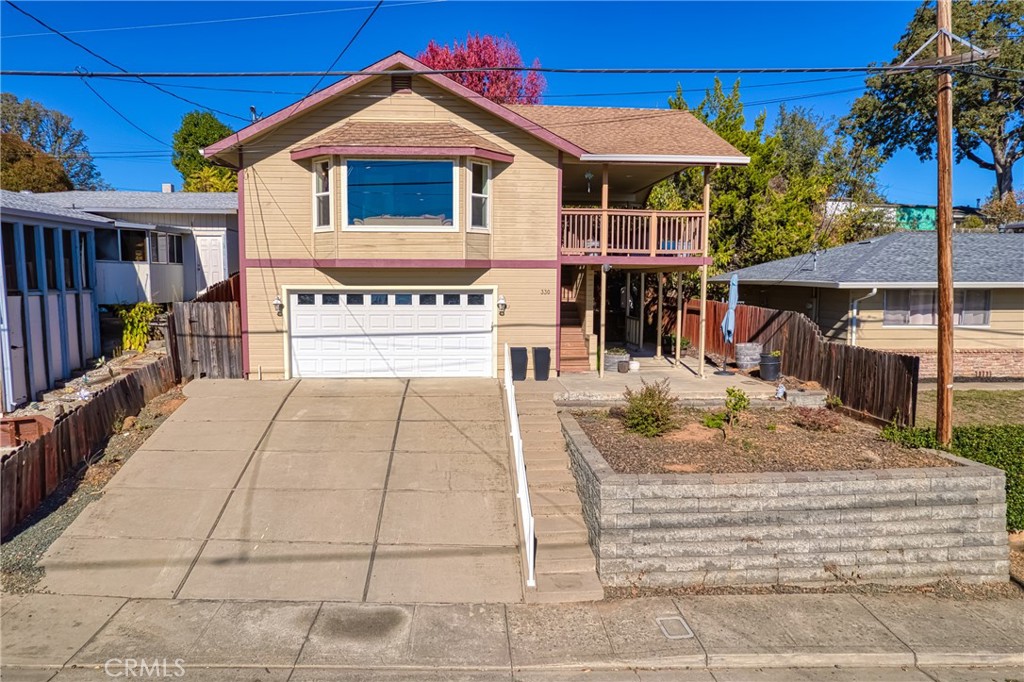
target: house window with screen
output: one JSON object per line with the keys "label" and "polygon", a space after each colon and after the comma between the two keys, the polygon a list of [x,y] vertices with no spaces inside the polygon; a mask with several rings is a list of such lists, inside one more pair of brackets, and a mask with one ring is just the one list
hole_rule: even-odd
{"label": "house window with screen", "polygon": [[331,159],[318,159],[313,161],[313,226],[315,231],[329,231],[333,229],[331,191]]}
{"label": "house window with screen", "polygon": [[[936,290],[928,289],[887,290],[885,296],[883,322],[884,326],[936,326],[938,322],[938,303]],[[953,320],[954,326],[989,326],[991,302],[990,290],[954,290],[954,307]]]}
{"label": "house window with screen", "polygon": [[382,160],[348,159],[344,176],[347,229],[373,231],[456,231],[454,162],[449,160]]}
{"label": "house window with screen", "polygon": [[490,174],[491,168],[489,164],[474,162],[471,165],[472,180],[471,189],[471,227],[481,229],[489,229],[490,225],[489,212]]}

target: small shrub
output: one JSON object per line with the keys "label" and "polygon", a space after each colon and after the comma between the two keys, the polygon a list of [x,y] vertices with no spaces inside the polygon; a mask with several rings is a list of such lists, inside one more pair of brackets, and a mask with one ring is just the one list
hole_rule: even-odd
{"label": "small shrub", "polygon": [[721,429],[724,425],[726,421],[725,413],[711,412],[704,415],[701,422],[704,427],[714,429]]}
{"label": "small shrub", "polygon": [[151,336],[150,323],[160,311],[160,307],[156,304],[145,302],[140,302],[130,308],[122,308],[117,311],[118,316],[123,320],[124,324],[122,339],[124,350],[134,350],[144,352]]}
{"label": "small shrub", "polygon": [[773,432],[777,431],[777,425],[773,423],[768,423],[765,428],[769,431]]}
{"label": "small shrub", "polygon": [[[954,427],[951,443],[945,449],[961,457],[1002,469],[1006,475],[1006,492],[1007,526],[1009,530],[1024,530],[1024,425],[1003,425],[999,426],[966,426]],[[938,448],[938,442],[934,428],[904,428],[889,426],[882,430],[883,438],[907,447],[918,448]]]}
{"label": "small shrub", "polygon": [[675,413],[678,401],[671,395],[669,379],[664,379],[655,383],[649,384],[643,380],[641,390],[635,391],[627,388],[624,394],[627,404],[624,417],[624,423],[627,430],[648,437],[658,436],[675,427]]}
{"label": "small shrub", "polygon": [[842,420],[839,414],[829,409],[823,408],[817,408],[797,407],[793,408],[795,415],[793,420],[794,424],[806,430],[813,431],[838,432],[842,427]]}
{"label": "small shrub", "polygon": [[843,403],[841,399],[838,395],[830,394],[825,398],[825,404],[827,408],[835,410],[836,409],[843,406]]}
{"label": "small shrub", "polygon": [[740,413],[748,409],[750,405],[750,401],[747,395],[740,389],[730,387],[726,389],[727,396],[725,401],[726,409],[726,418],[730,426],[738,423]]}

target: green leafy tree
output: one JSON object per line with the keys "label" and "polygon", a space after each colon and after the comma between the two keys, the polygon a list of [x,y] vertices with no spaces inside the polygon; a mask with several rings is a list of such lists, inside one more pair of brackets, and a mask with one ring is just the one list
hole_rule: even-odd
{"label": "green leafy tree", "polygon": [[[864,201],[877,197],[874,180],[878,158],[833,134],[833,122],[817,117],[803,109],[781,109],[775,124],[769,132],[766,125],[766,112],[761,112],[748,128],[737,81],[727,93],[718,79],[692,113],[752,160],[747,167],[721,168],[712,174],[711,222],[709,227],[710,247],[715,269],[721,271],[804,253],[815,246],[828,246],[843,240],[850,231],[838,228],[825,212],[827,199],[855,195]],[[702,180],[700,171],[690,170],[658,185],[650,193],[649,206],[660,209],[698,208],[701,204]],[[689,109],[680,90],[668,101],[672,108]]]}
{"label": "green leafy tree", "polygon": [[53,157],[36,149],[13,133],[0,133],[0,188],[13,191],[50,192],[72,190],[73,186],[62,165]]}
{"label": "green leafy tree", "polygon": [[19,138],[38,150],[47,154],[58,162],[71,182],[73,189],[90,190],[105,189],[109,186],[103,180],[86,145],[87,137],[82,130],[74,128],[71,117],[59,111],[48,108],[38,102],[28,99],[21,100],[11,92],[0,93],[0,132],[7,133]]}
{"label": "green leafy tree", "polygon": [[212,166],[210,162],[202,156],[202,149],[232,134],[234,131],[210,112],[195,110],[184,115],[180,126],[173,136],[173,146],[172,163],[181,175],[182,179],[186,182],[201,169]]}
{"label": "green leafy tree", "polygon": [[186,179],[183,188],[185,192],[232,192],[237,191],[237,175],[226,167],[208,166],[196,171]]}
{"label": "green leafy tree", "polygon": [[[953,111],[954,149],[957,162],[966,159],[995,174],[999,197],[1013,193],[1013,164],[1024,156],[1024,81],[1019,75],[1024,66],[1024,0],[964,0],[952,4],[952,31],[981,48],[999,48],[999,56],[976,66],[966,67],[953,73]],[[885,160],[902,148],[911,148],[923,161],[934,157],[936,136],[936,78],[934,72],[890,73],[871,76],[866,81],[868,91],[854,103],[851,113],[842,123],[858,144],[877,149]],[[902,64],[937,31],[935,3],[927,2],[920,6],[896,45],[893,64]],[[935,57],[937,48],[934,40],[918,58]],[[966,49],[956,46],[954,52]]]}

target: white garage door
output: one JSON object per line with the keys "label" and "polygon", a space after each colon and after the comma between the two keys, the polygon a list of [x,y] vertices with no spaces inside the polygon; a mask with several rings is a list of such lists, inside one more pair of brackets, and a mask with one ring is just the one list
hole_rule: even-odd
{"label": "white garage door", "polygon": [[321,377],[492,377],[493,348],[492,335],[492,295],[487,292],[424,291],[411,292],[315,292],[290,294],[290,336],[293,376],[298,378]]}

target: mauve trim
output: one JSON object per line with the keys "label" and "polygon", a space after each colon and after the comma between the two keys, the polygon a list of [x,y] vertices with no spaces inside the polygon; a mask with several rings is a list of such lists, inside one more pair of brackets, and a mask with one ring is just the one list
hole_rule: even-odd
{"label": "mauve trim", "polygon": [[[556,310],[555,368],[556,376],[560,375],[561,343],[561,319],[562,269],[560,265],[556,275],[556,296],[555,300]],[[563,153],[559,150],[557,162],[557,184],[558,188],[557,197],[556,243],[560,245],[562,225],[563,181]]]}
{"label": "mauve trim", "polygon": [[687,267],[713,264],[713,259],[700,256],[654,256],[610,256],[562,255],[559,261],[564,264],[597,265],[604,264],[625,266],[630,265],[642,266],[647,265],[656,265],[664,267],[670,271],[673,265],[681,267]]}
{"label": "mauve trim", "polygon": [[[257,135],[278,124],[315,106],[336,95],[351,89],[368,79],[378,77],[372,74],[348,77],[326,88],[284,108],[257,122],[217,142],[202,150],[203,155],[208,158],[220,153]],[[588,151],[501,105],[481,97],[475,92],[442,75],[436,74],[415,74],[428,80],[441,88],[470,101],[475,105],[520,128],[532,135],[577,158]],[[392,69],[398,65],[415,70],[429,70],[426,65],[399,51],[363,69],[368,72]]]}
{"label": "mauve trim", "polygon": [[518,260],[424,259],[321,259],[299,258],[258,258],[245,260],[245,267],[264,268],[354,268],[407,269],[413,268],[468,269],[547,269],[559,267],[559,260]]}
{"label": "mauve trim", "polygon": [[437,156],[441,157],[460,156],[468,156],[506,163],[512,163],[515,155],[474,147],[433,147],[415,146],[411,147],[383,146],[331,145],[291,151],[291,160],[296,161],[319,156],[336,155],[345,157],[366,156]]}
{"label": "mauve trim", "polygon": [[239,270],[240,284],[240,312],[243,378],[248,378],[250,371],[248,323],[247,308],[247,285],[245,239],[245,204],[244,200],[245,172],[244,167],[240,167],[238,171],[238,246],[240,258]]}

